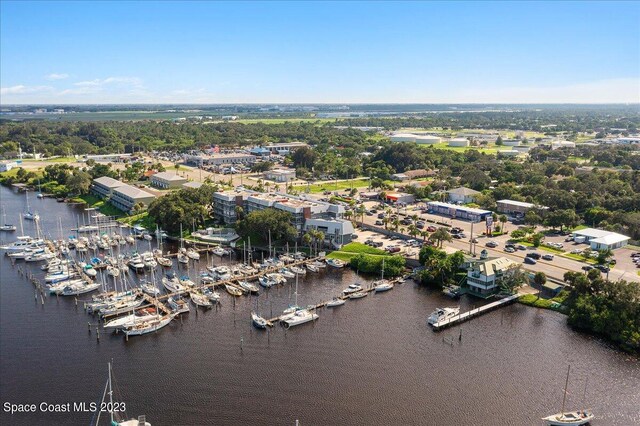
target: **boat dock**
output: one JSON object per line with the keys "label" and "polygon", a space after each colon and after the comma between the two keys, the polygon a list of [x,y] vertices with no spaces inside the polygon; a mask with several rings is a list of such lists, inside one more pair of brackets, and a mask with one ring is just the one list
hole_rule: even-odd
{"label": "boat dock", "polygon": [[440,321],[432,325],[433,331],[440,331],[450,326],[464,322],[476,317],[482,315],[500,307],[505,306],[517,300],[520,295],[516,294],[505,298],[471,310],[460,314],[454,317]]}

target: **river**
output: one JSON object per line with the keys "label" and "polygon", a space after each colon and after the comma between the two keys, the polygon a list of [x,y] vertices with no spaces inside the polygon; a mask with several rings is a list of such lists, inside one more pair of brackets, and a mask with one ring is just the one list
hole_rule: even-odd
{"label": "river", "polygon": [[[335,309],[319,309],[319,321],[287,330],[277,325],[269,333],[252,328],[248,313],[257,306],[264,315],[276,314],[294,300],[292,282],[261,295],[233,300],[225,293],[218,309],[190,313],[155,334],[126,339],[120,335],[88,333],[88,321],[96,322],[70,299],[49,297],[43,305],[34,299],[34,289],[4,255],[0,260],[0,401],[4,404],[96,402],[101,398],[107,376],[107,362],[112,361],[120,399],[126,403],[128,417],[144,414],[152,425],[294,425],[297,419],[301,425],[523,425],[542,424],[540,417],[560,411],[567,364],[572,364],[567,408],[582,407],[584,384],[588,377],[586,403],[597,415],[596,425],[626,425],[640,424],[640,362],[597,339],[570,330],[563,314],[513,304],[456,327],[435,334],[426,324],[427,315],[437,307],[458,303],[408,281],[387,293],[373,294]],[[300,305],[327,300],[358,278],[351,270],[328,270],[308,275],[299,282]],[[58,217],[67,230],[75,226],[80,209],[51,200],[31,198],[30,205],[41,214],[43,231],[58,238]],[[2,425],[35,425],[90,424],[91,412],[43,413],[1,413]],[[10,222],[16,223],[25,206],[25,196],[1,187],[0,200]],[[459,302],[463,311],[479,302],[465,297]],[[205,255],[192,273],[207,262],[222,262]],[[33,223],[25,223],[25,233],[33,234]],[[39,268],[16,262],[42,275]],[[12,240],[15,236],[4,234],[0,238]]]}

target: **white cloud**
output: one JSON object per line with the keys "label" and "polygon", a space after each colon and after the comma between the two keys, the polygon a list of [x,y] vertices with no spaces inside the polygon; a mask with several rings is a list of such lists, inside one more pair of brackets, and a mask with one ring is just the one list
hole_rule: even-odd
{"label": "white cloud", "polygon": [[53,89],[49,86],[34,86],[16,85],[9,87],[4,87],[0,88],[0,95],[17,95],[47,92]]}
{"label": "white cloud", "polygon": [[61,80],[69,78],[69,74],[63,73],[52,73],[45,76],[46,81],[47,80],[54,81]]}
{"label": "white cloud", "polygon": [[121,85],[142,86],[142,80],[136,77],[107,77],[109,78],[101,79],[97,78],[92,80],[82,81],[74,83],[75,86],[79,86],[100,87],[107,85],[113,85],[117,84]]}

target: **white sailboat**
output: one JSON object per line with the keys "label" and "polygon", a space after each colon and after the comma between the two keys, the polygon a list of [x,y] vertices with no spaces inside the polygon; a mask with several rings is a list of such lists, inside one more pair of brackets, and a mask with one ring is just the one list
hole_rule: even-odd
{"label": "white sailboat", "polygon": [[38,213],[32,211],[29,205],[28,190],[25,190],[26,203],[27,205],[25,213],[23,215],[24,218],[28,220],[32,220],[36,221],[40,219],[40,217]]}
{"label": "white sailboat", "polygon": [[2,225],[0,225],[0,231],[7,232],[13,232],[17,230],[17,226],[10,224],[8,224],[6,220],[6,214],[4,211],[4,207],[3,210],[3,218]]}
{"label": "white sailboat", "polygon": [[[110,426],[151,426],[151,424],[147,422],[145,416],[140,416],[136,419],[122,420],[119,417],[118,404],[114,404],[113,399],[112,376],[111,363],[108,363],[108,379],[104,389],[101,402],[100,407],[104,406],[109,408],[108,412],[110,413]],[[94,426],[100,425],[100,417],[103,411],[98,409],[98,414]],[[108,394],[109,398],[109,403],[105,405],[105,399]],[[124,401],[121,397],[118,401]]]}
{"label": "white sailboat", "polygon": [[[299,307],[292,312],[285,315],[281,317],[281,322],[283,322],[286,328],[288,328],[299,325],[316,320],[320,317],[315,312],[311,312],[309,309],[299,308]],[[298,278],[296,275],[296,285],[294,294],[295,298],[294,306],[298,307],[297,306],[298,300]]]}
{"label": "white sailboat", "polygon": [[213,305],[209,298],[200,292],[196,290],[192,290],[189,294],[190,298],[192,302],[197,307],[202,307],[208,309],[212,308],[214,306]]}
{"label": "white sailboat", "polygon": [[[570,370],[570,366],[569,364],[565,385],[561,412],[553,415],[542,418],[545,420],[547,426],[579,426],[587,424],[596,417],[591,412],[585,409],[567,412],[565,412],[565,407],[567,392]],[[586,393],[586,382],[585,384],[585,395]]]}

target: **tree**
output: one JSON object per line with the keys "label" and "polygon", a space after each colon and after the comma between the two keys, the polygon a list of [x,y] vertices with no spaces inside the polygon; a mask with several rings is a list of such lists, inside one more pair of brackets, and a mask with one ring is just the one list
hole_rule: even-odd
{"label": "tree", "polygon": [[533,210],[529,210],[525,215],[524,220],[525,224],[530,225],[535,227],[540,224],[542,223],[542,217],[537,213]]}
{"label": "tree", "polygon": [[542,241],[545,237],[544,234],[540,233],[535,233],[532,237],[532,242],[534,247],[539,247]]}
{"label": "tree", "polygon": [[88,193],[91,185],[91,176],[86,172],[80,170],[76,170],[68,179],[66,183],[67,188],[70,194],[77,195],[83,195]]}
{"label": "tree", "polygon": [[503,214],[499,216],[499,220],[502,226],[501,225],[502,232],[505,232],[506,234],[506,229],[505,224],[506,224],[508,220],[507,216]]}
{"label": "tree", "polygon": [[500,285],[502,290],[508,293],[514,293],[517,289],[528,281],[528,274],[522,270],[521,265],[517,265],[510,268],[505,271],[501,280]]}
{"label": "tree", "polygon": [[539,287],[543,286],[546,283],[547,279],[546,274],[543,272],[536,272],[533,279],[533,282]]}
{"label": "tree", "polygon": [[597,264],[604,265],[608,263],[610,258],[611,256],[612,258],[613,254],[612,250],[608,249],[598,250]]}
{"label": "tree", "polygon": [[442,247],[442,245],[444,241],[451,242],[452,240],[451,234],[444,228],[438,228],[437,230],[430,235],[429,240],[431,241],[435,241],[438,247]]}
{"label": "tree", "polygon": [[251,236],[256,236],[261,237],[262,242],[267,242],[270,236],[272,242],[279,243],[293,242],[297,234],[296,228],[291,224],[292,218],[291,213],[271,208],[266,209],[252,212],[248,214],[241,220],[236,222],[235,227],[239,235],[244,238]]}
{"label": "tree", "polygon": [[426,267],[421,271],[419,276],[421,283],[428,285],[439,287],[443,287],[447,283],[451,283],[455,282],[455,275],[464,261],[464,257],[463,253],[459,251],[453,254],[449,255],[444,251],[432,246],[425,246],[420,250],[419,257],[419,262]]}
{"label": "tree", "polygon": [[495,145],[498,146],[502,146],[503,144],[503,140],[501,136],[497,136],[499,137],[496,139]]}
{"label": "tree", "polygon": [[309,170],[312,170],[316,162],[316,154],[314,150],[309,147],[302,147],[294,151],[292,157],[293,163],[295,167],[303,167]]}

